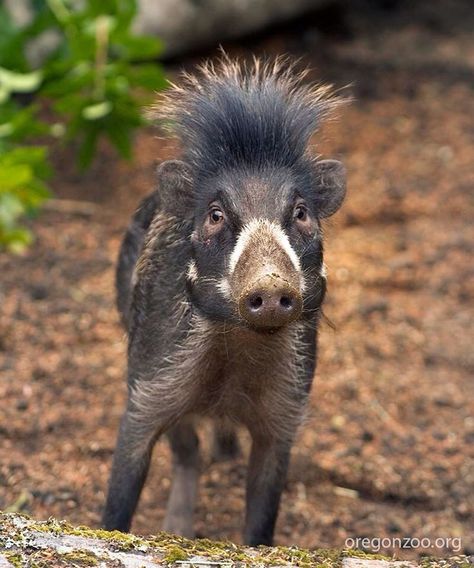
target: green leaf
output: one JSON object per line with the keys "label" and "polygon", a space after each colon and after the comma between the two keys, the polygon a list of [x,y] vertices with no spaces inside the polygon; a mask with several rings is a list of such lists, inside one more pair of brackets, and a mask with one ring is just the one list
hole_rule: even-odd
{"label": "green leaf", "polygon": [[20,215],[24,213],[25,209],[21,200],[17,195],[6,193],[0,193],[0,226],[6,229],[10,229],[14,227],[15,222]]}
{"label": "green leaf", "polygon": [[21,71],[26,71],[28,67],[24,54],[24,36],[23,32],[11,18],[9,10],[5,6],[0,6],[0,65],[13,69]]}
{"label": "green leaf", "polygon": [[28,165],[14,164],[2,163],[0,160],[0,195],[4,194],[9,195],[13,193],[13,191],[29,183],[33,178],[33,173]]}
{"label": "green leaf", "polygon": [[71,13],[67,7],[66,8],[66,3],[62,0],[46,0],[49,8],[56,18],[60,24],[65,25],[68,23],[71,18]]}
{"label": "green leaf", "polygon": [[124,126],[119,123],[110,123],[107,129],[107,134],[110,140],[122,157],[126,159],[130,159],[132,154],[131,134],[130,129],[124,128]]}
{"label": "green leaf", "polygon": [[67,94],[72,93],[77,95],[79,91],[87,87],[92,88],[94,83],[94,73],[92,63],[85,61],[80,61],[71,66],[71,64],[64,65],[57,62],[50,64],[47,68],[47,78],[41,90],[41,93],[50,97],[57,98]]}
{"label": "green leaf", "polygon": [[2,245],[14,254],[22,254],[28,247],[32,243],[33,239],[31,232],[25,228],[19,227],[8,229],[3,228],[0,222],[0,245]]}
{"label": "green leaf", "polygon": [[141,64],[139,65],[131,66],[128,71],[128,77],[132,85],[146,88],[152,90],[161,90],[167,87],[167,82],[162,67],[158,64]]}
{"label": "green leaf", "polygon": [[158,57],[163,50],[163,43],[157,38],[145,36],[135,36],[129,35],[120,38],[120,42],[116,42],[114,34],[112,32],[112,54],[119,58],[123,58],[127,60],[138,60],[142,61]]}
{"label": "green leaf", "polygon": [[73,93],[59,98],[53,103],[53,107],[55,111],[61,114],[72,116],[76,115],[81,117],[82,109],[88,105],[88,101],[83,98],[79,93]]}
{"label": "green leaf", "polygon": [[0,138],[7,137],[12,141],[18,141],[23,139],[27,136],[35,136],[43,134],[48,130],[47,125],[37,120],[35,116],[37,108],[34,104],[22,109],[13,103],[0,105]]}
{"label": "green leaf", "polygon": [[44,74],[40,71],[36,71],[28,73],[20,73],[11,71],[3,67],[0,67],[0,84],[11,92],[15,92],[28,93],[37,90],[42,80]]}
{"label": "green leaf", "polygon": [[85,24],[84,31],[89,34],[95,38],[98,32],[102,31],[104,33],[108,36],[110,35],[112,31],[116,28],[117,24],[117,19],[111,15],[101,14],[91,21]]}
{"label": "green leaf", "polygon": [[78,155],[78,159],[79,167],[83,169],[87,168],[92,162],[96,149],[99,137],[100,132],[97,127],[93,127],[86,131],[82,142],[79,149]]}
{"label": "green leaf", "polygon": [[104,101],[99,103],[85,107],[82,111],[82,116],[87,120],[97,120],[103,118],[108,115],[111,111],[113,107],[112,103],[109,101]]}
{"label": "green leaf", "polygon": [[30,214],[35,213],[41,204],[48,199],[51,195],[50,191],[44,183],[38,180],[32,180],[28,187],[24,188],[17,193],[21,199],[25,209],[25,213]]}
{"label": "green leaf", "polygon": [[45,179],[50,176],[51,171],[47,161],[47,148],[40,146],[19,146],[0,156],[0,167],[15,165],[26,165],[31,166],[38,177]]}
{"label": "green leaf", "polygon": [[12,123],[3,123],[5,124],[0,124],[0,138],[5,138],[11,136],[14,132],[14,128]]}
{"label": "green leaf", "polygon": [[0,105],[4,104],[10,97],[10,90],[4,85],[0,84]]}
{"label": "green leaf", "polygon": [[25,215],[34,213],[50,194],[49,190],[43,181],[49,174],[49,167],[46,160],[46,149],[42,147],[18,147],[10,149],[0,148],[0,245],[14,252],[22,252],[31,241],[31,233],[18,225],[19,219]]}

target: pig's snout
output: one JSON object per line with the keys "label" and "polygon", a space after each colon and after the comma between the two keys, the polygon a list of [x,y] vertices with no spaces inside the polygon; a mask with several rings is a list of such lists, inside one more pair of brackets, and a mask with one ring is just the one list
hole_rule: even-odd
{"label": "pig's snout", "polygon": [[230,258],[229,267],[229,289],[231,297],[236,301],[240,317],[251,327],[263,330],[280,328],[299,318],[302,312],[304,283],[298,258],[290,243],[286,234],[278,224],[265,219],[255,219],[247,224],[241,232]]}
{"label": "pig's snout", "polygon": [[241,295],[239,301],[239,310],[240,314],[252,327],[267,328],[279,328],[295,320],[301,315],[302,305],[302,300],[301,293],[287,281],[277,274],[266,274],[259,278],[246,290]]}

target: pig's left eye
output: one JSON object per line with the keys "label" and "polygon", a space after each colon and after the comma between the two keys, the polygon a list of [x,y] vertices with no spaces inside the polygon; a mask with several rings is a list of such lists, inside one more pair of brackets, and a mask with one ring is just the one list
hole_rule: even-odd
{"label": "pig's left eye", "polygon": [[296,221],[303,222],[303,223],[307,221],[308,217],[308,211],[305,205],[301,204],[300,204],[295,207],[293,214],[293,217]]}

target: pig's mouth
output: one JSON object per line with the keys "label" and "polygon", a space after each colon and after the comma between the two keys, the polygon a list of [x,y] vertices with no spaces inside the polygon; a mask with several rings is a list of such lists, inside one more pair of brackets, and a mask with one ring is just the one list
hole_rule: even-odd
{"label": "pig's mouth", "polygon": [[246,323],[244,323],[245,327],[250,330],[259,335],[273,335],[280,332],[286,328],[288,326],[277,326],[259,327],[250,325]]}
{"label": "pig's mouth", "polygon": [[274,335],[283,332],[291,326],[292,322],[282,325],[269,325],[265,326],[259,325],[253,325],[241,319],[240,318],[241,326],[253,332],[258,335]]}
{"label": "pig's mouth", "polygon": [[236,321],[237,326],[242,332],[250,334],[250,336],[254,336],[256,340],[259,337],[266,337],[280,334],[285,332],[291,325],[291,324],[280,326],[260,326],[252,325],[240,317],[238,317]]}

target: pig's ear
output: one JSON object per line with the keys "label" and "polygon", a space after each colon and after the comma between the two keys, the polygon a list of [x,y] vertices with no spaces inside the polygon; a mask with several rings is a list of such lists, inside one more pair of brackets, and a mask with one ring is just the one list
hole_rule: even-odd
{"label": "pig's ear", "polygon": [[318,216],[323,217],[328,217],[334,214],[341,206],[346,193],[346,171],[345,167],[340,161],[334,160],[322,160],[315,162],[313,167],[314,183],[316,194],[315,202]]}
{"label": "pig's ear", "polygon": [[160,199],[160,205],[163,210],[176,216],[183,217],[190,209],[192,205],[192,185],[191,170],[189,165],[182,161],[176,160],[169,160],[160,164],[156,170],[156,174],[158,181],[158,192]]}

